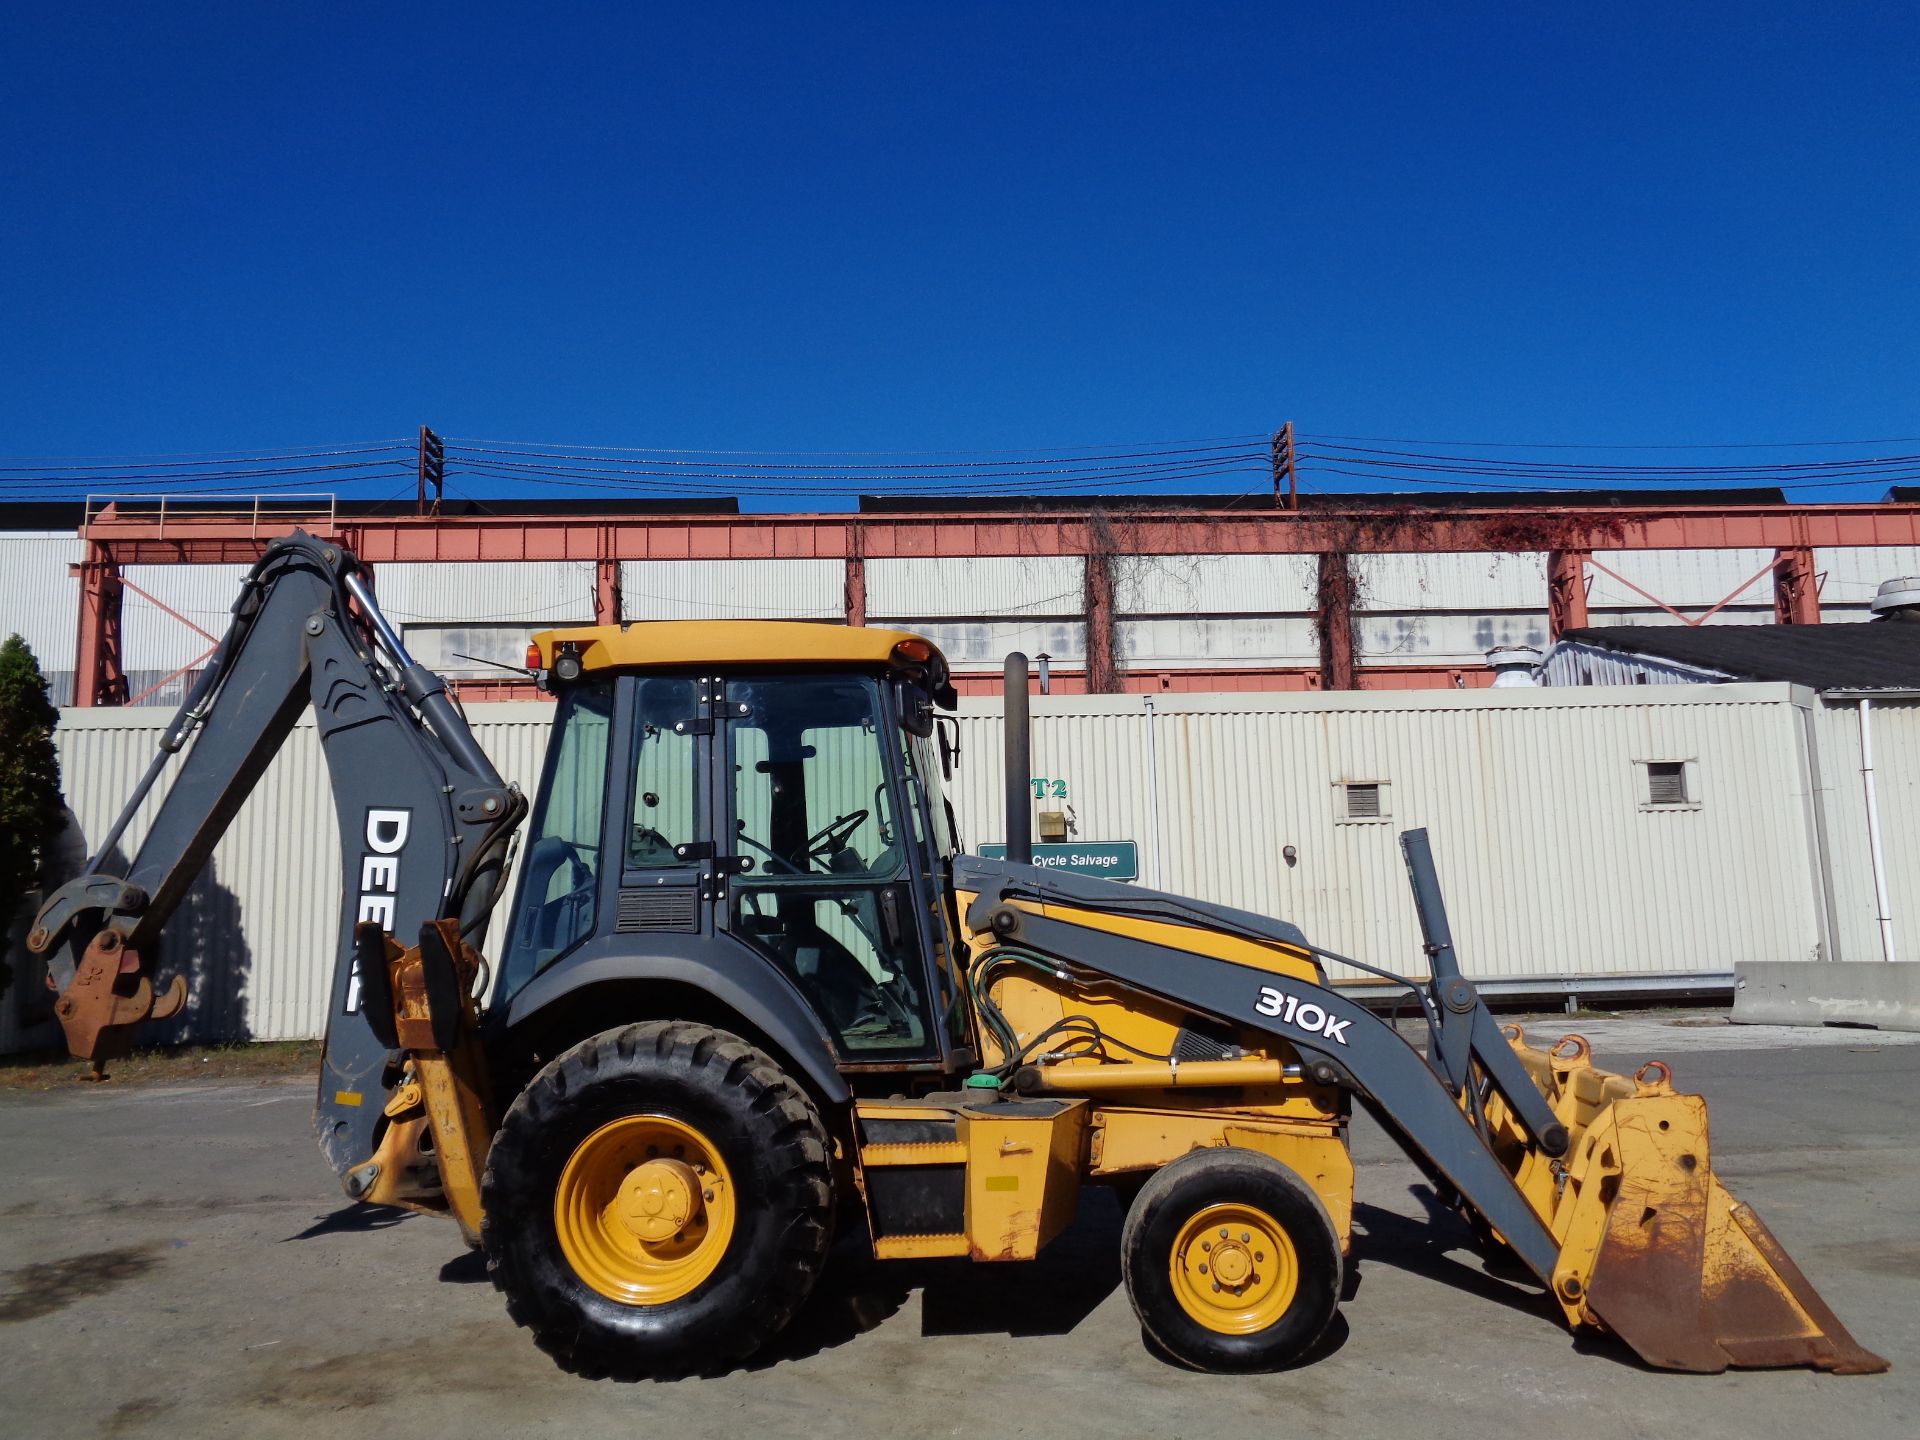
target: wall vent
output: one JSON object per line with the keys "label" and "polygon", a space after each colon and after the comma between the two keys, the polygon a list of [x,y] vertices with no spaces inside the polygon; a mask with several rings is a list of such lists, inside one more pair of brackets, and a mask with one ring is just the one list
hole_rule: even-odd
{"label": "wall vent", "polygon": [[1685,762],[1647,762],[1648,802],[1649,806],[1684,806],[1691,803],[1688,791]]}
{"label": "wall vent", "polygon": [[1376,782],[1348,783],[1342,786],[1345,807],[1344,814],[1347,819],[1378,819],[1386,817],[1384,787]]}

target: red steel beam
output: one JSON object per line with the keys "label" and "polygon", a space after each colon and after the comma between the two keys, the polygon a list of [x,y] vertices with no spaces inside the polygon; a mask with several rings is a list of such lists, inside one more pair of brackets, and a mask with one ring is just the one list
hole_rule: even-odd
{"label": "red steel beam", "polygon": [[1102,550],[1086,554],[1084,561],[1084,624],[1087,688],[1094,693],[1115,693],[1119,688],[1117,677],[1115,597],[1112,556]]}
{"label": "red steel beam", "polygon": [[1318,575],[1316,621],[1321,660],[1319,676],[1322,687],[1329,690],[1349,690],[1357,688],[1354,619],[1355,585],[1349,555],[1343,552],[1323,552],[1318,558]]}
{"label": "red steel beam", "polygon": [[[1433,511],[1422,507],[1345,512],[1105,511],[1098,521],[1100,540],[1086,511],[1039,511],[989,515],[934,512],[860,515],[523,516],[342,518],[327,532],[371,563],[491,561],[830,558],[1081,556],[1100,546],[1122,554],[1546,551],[1920,545],[1920,503],[1860,505],[1678,506],[1600,510],[1570,507]],[[110,514],[89,523],[85,537],[119,564],[230,563],[255,559],[272,530],[248,518],[195,517],[170,511],[163,535],[153,520]]]}
{"label": "red steel beam", "polygon": [[1585,568],[1589,556],[1576,550],[1555,550],[1548,553],[1547,568],[1550,637],[1556,641],[1568,630],[1587,628],[1589,621]]}
{"label": "red steel beam", "polygon": [[844,611],[846,623],[850,626],[865,626],[867,618],[867,590],[863,531],[856,525],[851,534],[851,542],[844,563]]}
{"label": "red steel beam", "polygon": [[125,702],[128,689],[122,657],[122,579],[119,566],[105,546],[89,543],[84,561],[69,568],[81,581],[73,704],[78,707],[111,706]]}
{"label": "red steel beam", "polygon": [[1807,547],[1781,547],[1773,563],[1775,623],[1783,624],[1819,624],[1821,619],[1813,550]]}
{"label": "red steel beam", "polygon": [[619,560],[601,558],[595,562],[595,590],[594,613],[596,624],[618,624],[623,619]]}
{"label": "red steel beam", "polygon": [[[1320,691],[1324,689],[1318,668],[1284,667],[1244,668],[1189,668],[1150,666],[1118,673],[1115,692],[1127,694],[1186,693],[1255,693]],[[1488,688],[1496,676],[1490,667],[1435,665],[1425,666],[1366,665],[1355,668],[1353,689],[1377,690]],[[1003,681],[998,670],[959,673],[953,680],[961,695],[999,695]],[[1088,694],[1086,672],[1055,667],[1052,673],[1052,694]]]}

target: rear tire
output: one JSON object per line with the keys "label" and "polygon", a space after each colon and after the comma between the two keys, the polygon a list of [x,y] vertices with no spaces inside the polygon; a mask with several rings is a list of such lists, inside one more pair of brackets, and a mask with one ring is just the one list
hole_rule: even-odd
{"label": "rear tire", "polygon": [[1292,1171],[1269,1155],[1223,1146],[1195,1151],[1162,1167],[1140,1191],[1128,1213],[1123,1233],[1123,1276],[1135,1310],[1145,1333],[1175,1360],[1200,1370],[1219,1372],[1267,1371],[1301,1360],[1321,1338],[1337,1311],[1343,1277],[1339,1239],[1320,1197]]}
{"label": "rear tire", "polygon": [[653,1022],[602,1033],[573,1047],[546,1066],[513,1102],[493,1143],[483,1184],[487,1268],[513,1316],[562,1367],[587,1375],[638,1378],[726,1368],[755,1350],[785,1325],[813,1287],[824,1262],[835,1211],[827,1132],[811,1100],[768,1056],[728,1033],[686,1022]]}

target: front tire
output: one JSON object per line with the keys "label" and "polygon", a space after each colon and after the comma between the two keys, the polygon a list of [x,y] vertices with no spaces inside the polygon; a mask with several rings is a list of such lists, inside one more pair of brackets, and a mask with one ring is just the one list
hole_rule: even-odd
{"label": "front tire", "polygon": [[1141,1190],[1130,1209],[1123,1232],[1123,1276],[1135,1310],[1145,1333],[1173,1358],[1196,1369],[1217,1372],[1269,1371],[1300,1360],[1323,1335],[1336,1312],[1343,1278],[1339,1239],[1325,1208],[1311,1187],[1275,1158],[1244,1149],[1222,1147],[1194,1151],[1164,1166]]}
{"label": "front tire", "polygon": [[835,1210],[827,1132],[811,1099],[767,1056],[727,1032],[685,1022],[653,1022],[602,1033],[576,1045],[545,1067],[515,1100],[494,1139],[483,1184],[483,1241],[491,1277],[507,1298],[509,1312],[564,1369],[627,1378],[723,1368],[751,1353],[784,1326],[811,1290],[824,1262]]}

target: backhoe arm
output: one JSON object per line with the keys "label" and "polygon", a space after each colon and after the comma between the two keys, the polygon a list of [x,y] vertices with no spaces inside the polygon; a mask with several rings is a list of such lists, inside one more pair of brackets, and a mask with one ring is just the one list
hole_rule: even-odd
{"label": "backhoe arm", "polygon": [[[397,1076],[396,1056],[362,1006],[354,928],[364,922],[409,939],[428,923],[448,919],[476,947],[504,877],[510,840],[527,804],[496,772],[437,677],[412,661],[378,609],[352,553],[300,532],[272,541],[245,581],[228,630],[206,670],[164,734],[159,753],[81,877],[56,891],[42,908],[28,943],[48,958],[51,983],[62,993],[56,1009],[74,1054],[96,1065],[127,1051],[135,1024],[173,1013],[186,996],[182,978],[155,993],[153,963],[160,934],[305,708],[312,705],[335,799],[344,884],[316,1124],[322,1148],[343,1177],[370,1156],[384,1101]],[[118,845],[156,788],[162,791],[130,862]]]}

